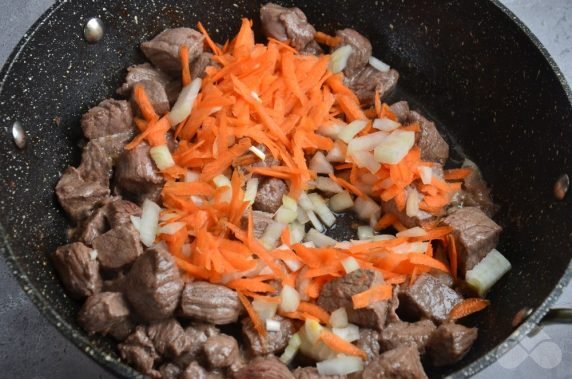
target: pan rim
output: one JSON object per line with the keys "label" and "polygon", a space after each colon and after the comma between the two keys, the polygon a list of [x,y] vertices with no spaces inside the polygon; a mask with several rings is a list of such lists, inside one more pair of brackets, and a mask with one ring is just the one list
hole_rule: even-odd
{"label": "pan rim", "polygon": [[[46,319],[67,339],[92,359],[108,370],[127,378],[144,378],[146,377],[121,361],[92,347],[85,334],[66,322],[35,286],[29,277],[20,266],[10,244],[9,239],[2,224],[0,222],[0,251],[5,258],[7,265],[28,297]],[[502,342],[473,362],[452,373],[447,377],[456,378],[466,378],[474,375],[494,362],[514,346],[535,328],[560,296],[567,285],[572,279],[572,259],[563,275],[547,297],[522,324],[518,327]],[[20,54],[40,27],[46,23],[54,13],[71,0],[58,0],[47,9],[34,23],[23,36],[11,53],[0,71],[0,93],[2,92],[13,66],[17,61]],[[572,91],[559,67],[539,40],[521,20],[511,11],[497,0],[488,0],[495,6],[519,28],[540,52],[556,76],[566,95],[569,103],[572,108]]]}

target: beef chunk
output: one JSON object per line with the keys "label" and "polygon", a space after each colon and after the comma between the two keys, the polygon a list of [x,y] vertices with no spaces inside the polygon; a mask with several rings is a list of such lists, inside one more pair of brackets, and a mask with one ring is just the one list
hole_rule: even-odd
{"label": "beef chunk", "polygon": [[181,314],[185,317],[191,317],[197,320],[209,322],[218,325],[228,324],[237,321],[242,309],[241,304],[235,291],[221,285],[212,284],[207,282],[195,281],[186,283],[182,294],[181,303]]}
{"label": "beef chunk", "polygon": [[118,226],[99,236],[93,240],[93,247],[98,251],[98,259],[102,267],[106,269],[119,269],[130,264],[142,254],[142,249],[139,234],[132,225],[127,224]]}
{"label": "beef chunk", "polygon": [[118,199],[114,201],[107,204],[105,208],[106,216],[108,222],[111,227],[114,228],[121,225],[130,225],[131,221],[130,216],[141,216],[141,208],[137,205],[129,201],[121,199]]}
{"label": "beef chunk", "polygon": [[386,318],[386,324],[388,324],[394,322],[400,321],[400,319],[398,315],[397,314],[397,310],[399,306],[399,293],[400,287],[398,286],[394,286],[391,300],[389,300]]}
{"label": "beef chunk", "polygon": [[200,78],[204,77],[206,67],[208,66],[219,65],[212,59],[213,55],[207,52],[203,52],[193,61],[190,68],[191,72],[193,78]]}
{"label": "beef chunk", "polygon": [[429,320],[423,320],[414,323],[402,322],[397,322],[391,323],[381,332],[379,342],[380,340],[381,349],[384,351],[390,350],[398,347],[398,346],[410,344],[416,347],[420,354],[424,354],[426,345],[432,332],[436,329],[435,325]]}
{"label": "beef chunk", "polygon": [[159,369],[160,374],[162,379],[177,379],[181,376],[182,371],[179,367],[171,363],[167,363],[162,365]]}
{"label": "beef chunk", "polygon": [[69,216],[76,222],[88,216],[96,206],[109,196],[109,189],[96,182],[87,182],[82,179],[79,171],[73,167],[68,167],[64,172],[56,187],[56,193],[59,203]]}
{"label": "beef chunk", "polygon": [[95,182],[100,184],[105,187],[109,187],[109,182],[112,172],[112,161],[111,159],[105,150],[96,140],[92,140],[83,149],[81,165],[77,168],[83,180],[87,182]]}
{"label": "beef chunk", "polygon": [[376,358],[365,368],[362,374],[362,379],[405,379],[423,379],[427,378],[420,360],[419,354],[415,346],[405,345],[392,350],[387,351]]}
{"label": "beef chunk", "polygon": [[[273,214],[268,212],[256,211],[252,211],[253,227],[253,233],[255,238],[261,238],[268,225],[274,223]],[[241,224],[243,228],[246,228],[248,224],[248,212],[246,212],[241,219]]]}
{"label": "beef chunk", "polygon": [[471,269],[477,264],[497,245],[502,228],[498,225],[483,212],[479,208],[473,207],[465,207],[452,210],[449,214],[442,222],[453,229],[453,234],[456,240],[459,260],[458,266],[463,275],[466,271]]}
{"label": "beef chunk", "polygon": [[[156,113],[161,116],[169,112],[170,106],[169,98],[166,91],[165,86],[161,83],[157,81],[149,80],[143,80],[136,84],[143,86],[151,104]],[[132,94],[131,103],[132,109],[138,114],[140,111],[133,95]]]}
{"label": "beef chunk", "polygon": [[331,312],[341,307],[345,307],[349,321],[360,326],[380,330],[382,329],[385,323],[387,308],[387,301],[379,301],[372,304],[365,308],[353,310],[352,296],[365,291],[374,286],[382,283],[383,279],[377,271],[361,269],[352,272],[340,278],[335,279],[325,284],[316,303],[329,312]]}
{"label": "beef chunk", "polygon": [[278,379],[294,379],[294,375],[290,371],[287,366],[275,357],[271,356],[266,358],[260,357],[256,358],[249,362],[249,364],[237,372],[234,379],[265,379],[269,378]]}
{"label": "beef chunk", "polygon": [[347,375],[320,375],[316,367],[300,367],[293,371],[295,379],[346,379]]}
{"label": "beef chunk", "polygon": [[126,294],[128,300],[140,317],[147,321],[156,321],[165,319],[172,315],[178,304],[183,285],[178,269],[170,253],[159,247],[149,249],[135,261],[127,277]]}
{"label": "beef chunk", "polygon": [[372,46],[369,40],[364,36],[352,29],[347,28],[336,32],[336,36],[342,39],[340,46],[344,45],[348,45],[352,48],[352,52],[348,59],[347,64],[344,70],[345,77],[353,77],[364,69],[368,63],[372,53]]}
{"label": "beef chunk", "polygon": [[270,178],[261,183],[254,201],[253,208],[254,209],[266,212],[273,213],[282,205],[282,198],[288,192],[288,188],[285,182],[282,180],[274,178]]}
{"label": "beef chunk", "polygon": [[84,135],[88,139],[92,139],[120,133],[128,132],[132,130],[132,113],[131,108],[128,102],[123,100],[106,99],[83,115],[81,121],[81,125]]}
{"label": "beef chunk", "polygon": [[82,328],[90,334],[99,333],[105,335],[110,335],[119,340],[125,339],[131,332],[134,327],[130,320],[130,312],[128,306],[121,293],[113,292],[101,292],[90,296],[83,305],[79,313],[78,321]]}
{"label": "beef chunk", "polygon": [[111,159],[113,164],[115,164],[117,159],[124,150],[124,147],[126,143],[131,140],[134,134],[134,128],[126,132],[113,134],[93,139],[91,141],[95,142],[104,149],[106,155]]}
{"label": "beef chunk", "polygon": [[116,276],[108,280],[104,280],[103,284],[102,291],[109,292],[119,292],[123,293],[125,291],[127,284],[127,277],[123,272],[119,272]]}
{"label": "beef chunk", "polygon": [[399,122],[403,124],[407,122],[410,110],[409,105],[407,101],[400,101],[395,103],[390,106],[390,110],[395,114]]}
{"label": "beef chunk", "polygon": [[427,345],[427,353],[434,366],[446,366],[457,362],[463,358],[465,354],[469,351],[472,345],[477,338],[478,332],[477,328],[468,328],[462,325],[451,323],[446,323],[439,326],[435,332],[431,336]]}
{"label": "beef chunk", "polygon": [[92,245],[92,241],[97,237],[103,233],[108,230],[108,226],[105,209],[105,204],[92,212],[90,216],[82,220],[74,232],[72,239],[77,241],[82,242],[88,245]]}
{"label": "beef chunk", "polygon": [[428,274],[424,274],[419,276],[412,286],[406,286],[401,289],[399,294],[400,306],[399,311],[403,310],[408,319],[424,318],[428,318],[438,323],[445,321],[450,311],[462,298],[458,293],[445,285],[433,276]]}
{"label": "beef chunk", "polygon": [[59,247],[52,256],[54,265],[63,283],[70,295],[76,298],[81,298],[92,295],[99,292],[102,286],[102,280],[99,271],[99,264],[91,249],[79,242],[69,244]]}
{"label": "beef chunk", "polygon": [[474,169],[472,173],[464,179],[462,191],[460,193],[461,198],[460,200],[461,206],[468,206],[479,207],[488,217],[492,217],[496,211],[496,207],[492,200],[490,190],[487,185],[478,169]]}
{"label": "beef chunk", "polygon": [[198,362],[194,361],[188,365],[180,376],[179,379],[206,379],[210,377],[209,373],[198,363]]}
{"label": "beef chunk", "polygon": [[220,334],[208,338],[203,347],[203,348],[207,361],[212,368],[225,368],[231,366],[235,361],[239,359],[239,349],[237,341],[231,336]]}
{"label": "beef chunk", "polygon": [[323,50],[320,46],[315,40],[311,40],[300,52],[301,54],[306,55],[312,55],[319,56],[325,52]]}
{"label": "beef chunk", "polygon": [[178,357],[189,349],[192,342],[191,340],[179,323],[179,322],[172,318],[150,324],[147,329],[147,334],[153,343],[155,349],[160,355],[166,359],[174,359]]}
{"label": "beef chunk", "polygon": [[124,96],[128,96],[131,92],[135,84],[145,81],[153,81],[158,83],[165,87],[171,82],[171,78],[166,74],[156,69],[150,63],[142,63],[144,64],[134,65],[128,67],[125,81],[120,88],[117,89],[117,93]]}
{"label": "beef chunk", "polygon": [[154,347],[152,342],[146,334],[144,326],[138,326],[134,332],[122,343],[118,345],[118,348],[121,358],[141,372],[145,374],[154,374],[153,366],[155,362],[159,357]]}
{"label": "beef chunk", "polygon": [[290,338],[296,331],[294,323],[289,319],[285,319],[276,315],[274,319],[280,322],[280,330],[268,332],[265,338],[261,338],[255,329],[249,317],[242,320],[242,330],[245,341],[252,355],[280,354],[286,347]]}
{"label": "beef chunk", "polygon": [[375,93],[377,90],[380,94],[380,98],[383,102],[392,93],[396,86],[399,78],[397,70],[391,69],[387,72],[382,72],[377,70],[371,66],[366,66],[364,69],[358,72],[353,76],[347,76],[345,82],[356,94],[362,105],[369,105],[373,104]]}
{"label": "beef chunk", "polygon": [[195,360],[202,358],[203,348],[204,344],[209,337],[217,335],[221,332],[214,325],[205,323],[195,323],[185,328],[185,333],[191,343],[183,354],[176,358],[175,363],[181,367],[185,367]]}
{"label": "beef chunk", "polygon": [[173,29],[166,29],[154,38],[141,44],[141,49],[146,57],[152,62],[154,66],[158,68],[164,72],[177,77],[181,71],[179,55],[179,50],[182,45],[188,46],[189,50],[189,63],[191,62],[203,52],[203,46],[204,36],[199,32],[190,28],[175,28]]}
{"label": "beef chunk", "polygon": [[296,49],[301,50],[313,40],[316,31],[312,25],[308,23],[306,16],[300,9],[295,7],[291,8],[286,8],[272,3],[268,3],[260,8],[260,18],[264,34],[268,37],[274,38],[280,41],[289,41],[290,45]]}
{"label": "beef chunk", "polygon": [[437,162],[444,165],[449,156],[449,147],[447,143],[440,134],[434,123],[430,121],[416,111],[410,111],[408,118],[408,122],[415,122],[419,123],[421,130],[418,136],[418,141],[416,141],[421,151],[421,159],[427,161]]}
{"label": "beef chunk", "polygon": [[132,197],[136,202],[141,203],[147,198],[151,200],[158,200],[164,180],[157,169],[149,154],[149,146],[143,143],[132,149],[123,153],[118,160],[115,175],[116,186],[121,194]]}
{"label": "beef chunk", "polygon": [[359,332],[360,336],[359,340],[356,342],[356,346],[366,353],[367,357],[366,362],[369,362],[379,355],[380,351],[379,334],[377,331],[371,329],[365,328],[361,328]]}

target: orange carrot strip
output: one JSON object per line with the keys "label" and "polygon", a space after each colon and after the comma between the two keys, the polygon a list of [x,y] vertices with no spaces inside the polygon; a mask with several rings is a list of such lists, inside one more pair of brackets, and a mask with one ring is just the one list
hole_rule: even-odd
{"label": "orange carrot strip", "polygon": [[454,279],[457,279],[458,267],[458,254],[456,245],[456,241],[453,235],[449,234],[447,237],[448,248],[448,252],[450,265],[450,272]]}
{"label": "orange carrot strip", "polygon": [[248,299],[239,291],[237,291],[237,296],[238,294],[239,299],[247,312],[252,322],[255,329],[261,337],[266,337],[267,333],[265,326],[262,321],[258,314],[254,309]]}
{"label": "orange carrot strip", "polygon": [[450,169],[446,170],[443,172],[443,176],[446,181],[454,181],[461,180],[469,176],[473,171],[470,167],[463,167],[465,168]]}
{"label": "orange carrot strip", "polygon": [[222,52],[218,46],[214,42],[210,37],[206,30],[200,21],[199,21],[197,25],[197,27],[199,30],[203,35],[207,44],[211,50],[215,55],[222,55]]}
{"label": "orange carrot strip", "polygon": [[250,297],[255,300],[262,301],[270,303],[280,303],[280,297],[274,296],[267,296],[244,290],[242,291],[241,291],[244,295]]}
{"label": "orange carrot strip", "polygon": [[360,197],[365,198],[367,197],[364,192],[352,184],[341,178],[337,177],[333,174],[329,174],[329,177],[338,184],[342,187]]}
{"label": "orange carrot strip", "polygon": [[469,315],[480,311],[484,309],[489,306],[490,302],[488,300],[479,298],[468,298],[458,303],[453,307],[449,313],[448,318],[450,320],[457,320],[465,317]]}
{"label": "orange carrot strip", "polygon": [[178,257],[175,256],[173,257],[178,267],[182,270],[190,274],[191,276],[202,279],[208,279],[210,275],[209,275],[208,271],[203,268],[199,267],[188,262]]}
{"label": "orange carrot strip", "polygon": [[353,309],[359,309],[364,308],[378,301],[386,300],[392,298],[392,293],[393,287],[388,284],[382,284],[371,288],[363,292],[353,295],[352,297]]}
{"label": "orange carrot strip", "polygon": [[[140,144],[144,139],[150,140],[152,136],[153,145],[161,144],[160,142],[166,143],[165,133],[170,129],[170,123],[166,115],[161,118],[157,121],[150,122],[146,130],[138,135],[129,143],[125,147],[126,150],[130,150],[134,148]],[[162,137],[165,141],[161,141],[159,137]]]}
{"label": "orange carrot strip", "polygon": [[328,312],[319,306],[313,303],[303,301],[299,303],[297,311],[301,312],[306,313],[315,317],[324,324],[328,324],[330,319]]}
{"label": "orange carrot strip", "polygon": [[381,118],[382,106],[380,98],[380,94],[378,89],[375,90],[374,101],[374,107],[376,115],[376,116]]}
{"label": "orange carrot strip", "polygon": [[342,41],[341,37],[336,36],[334,37],[318,31],[314,35],[314,40],[319,43],[331,47],[335,47],[339,45]]}
{"label": "orange carrot strip", "polygon": [[189,49],[187,45],[181,45],[180,49],[179,50],[179,56],[180,60],[181,68],[182,85],[185,86],[191,83],[191,75],[189,63]]}
{"label": "orange carrot strip", "polygon": [[245,138],[239,141],[235,145],[228,149],[227,153],[223,156],[219,156],[218,159],[211,162],[204,166],[201,175],[201,181],[209,181],[221,173],[232,164],[232,161],[236,158],[244,154],[251,147],[251,143],[249,139]]}
{"label": "orange carrot strip", "polygon": [[355,102],[351,97],[344,95],[338,95],[336,98],[338,104],[346,116],[347,121],[350,122],[356,120],[361,119],[363,120],[367,118],[359,106],[359,102]]}
{"label": "orange carrot strip", "polygon": [[153,105],[152,105],[144,87],[142,84],[137,84],[134,86],[133,93],[134,99],[138,106],[144,118],[148,121],[155,121],[160,118],[155,111]]}
{"label": "orange carrot strip", "polygon": [[333,333],[327,330],[328,329],[323,329],[320,334],[320,340],[327,346],[331,349],[339,353],[342,353],[347,355],[356,356],[367,359],[365,352],[356,346]]}
{"label": "orange carrot strip", "polygon": [[443,263],[436,259],[423,254],[413,253],[409,255],[408,261],[413,264],[417,265],[421,265],[437,269],[444,272],[449,272],[449,270]]}
{"label": "orange carrot strip", "polygon": [[387,228],[394,224],[399,219],[394,214],[390,213],[385,213],[378,221],[374,227],[375,230],[382,230]]}
{"label": "orange carrot strip", "polygon": [[232,288],[236,290],[246,290],[257,293],[260,292],[268,293],[269,292],[271,293],[277,290],[271,285],[252,278],[244,278],[242,279],[236,279],[231,281],[226,284],[227,287]]}

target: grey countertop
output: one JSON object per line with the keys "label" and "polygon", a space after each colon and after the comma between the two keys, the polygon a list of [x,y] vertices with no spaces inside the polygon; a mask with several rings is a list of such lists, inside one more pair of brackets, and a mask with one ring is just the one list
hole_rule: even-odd
{"label": "grey countertop", "polygon": [[[105,371],[64,338],[39,312],[23,292],[5,264],[4,257],[0,258],[0,377],[37,379],[44,378],[113,378],[112,374]],[[562,325],[552,325],[544,328],[532,338],[527,338],[497,362],[477,375],[476,378],[531,378],[546,377],[562,379],[572,377],[572,328]],[[544,45],[560,67],[568,81],[572,84],[572,0],[500,0],[509,8],[528,26]],[[0,0],[0,66],[4,63],[13,48],[31,25],[54,1],[50,0]],[[556,306],[572,308],[572,286],[569,286]]]}

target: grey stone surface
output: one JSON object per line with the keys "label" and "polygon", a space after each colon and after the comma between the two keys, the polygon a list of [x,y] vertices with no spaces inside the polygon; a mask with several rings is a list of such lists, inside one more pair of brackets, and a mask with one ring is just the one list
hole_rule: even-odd
{"label": "grey stone surface", "polygon": [[[113,376],[97,365],[63,337],[38,311],[25,295],[5,265],[4,258],[0,256],[0,377],[9,378],[113,378]],[[493,378],[535,378],[539,377],[570,378],[572,370],[572,328],[560,325],[553,325],[545,328],[534,337],[524,341],[498,362],[477,375],[478,379]],[[568,81],[572,83],[572,0],[502,0],[537,36],[561,68]],[[54,0],[0,0],[0,65],[4,63],[18,41],[38,17],[52,4]],[[557,305],[561,307],[572,307],[572,288],[568,287]]]}

